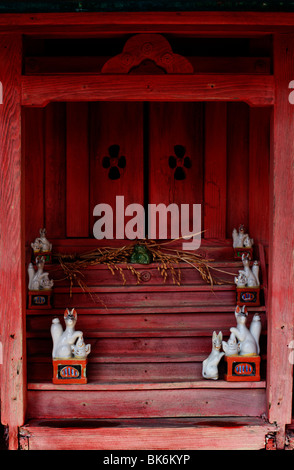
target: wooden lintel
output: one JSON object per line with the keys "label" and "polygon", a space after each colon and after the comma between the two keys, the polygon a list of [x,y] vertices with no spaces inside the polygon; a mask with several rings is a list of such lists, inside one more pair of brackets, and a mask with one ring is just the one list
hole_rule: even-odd
{"label": "wooden lintel", "polygon": [[253,26],[294,26],[294,12],[236,12],[196,11],[194,12],[188,11],[186,12],[151,12],[84,12],[62,13],[9,13],[0,15],[0,27],[7,26],[20,26],[25,25],[36,26],[81,25],[105,25],[109,26],[118,24],[125,25],[147,25],[151,24],[156,25],[179,25],[183,24],[197,26],[241,26],[249,28]]}
{"label": "wooden lintel", "polygon": [[22,106],[45,106],[51,101],[242,101],[252,106],[269,106],[274,104],[274,76],[227,74],[172,75],[96,75],[92,74],[88,75],[78,74],[74,75],[58,74],[60,75],[22,77]]}
{"label": "wooden lintel", "polygon": [[[24,66],[25,70],[25,75],[51,74],[68,73],[100,73],[103,66],[111,57],[105,56],[34,56],[32,57],[26,57]],[[194,73],[200,73],[204,74],[209,73],[227,73],[242,74],[246,73],[259,74],[270,74],[271,66],[271,61],[269,57],[226,57],[216,56],[212,57],[192,56],[187,58],[194,68]]]}

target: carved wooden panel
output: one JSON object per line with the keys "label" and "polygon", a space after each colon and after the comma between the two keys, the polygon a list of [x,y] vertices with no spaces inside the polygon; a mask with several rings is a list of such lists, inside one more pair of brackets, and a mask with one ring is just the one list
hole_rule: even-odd
{"label": "carved wooden panel", "polygon": [[182,56],[174,53],[168,41],[162,36],[158,34],[139,34],[131,37],[126,43],[123,49],[122,53],[108,60],[104,65],[102,69],[102,73],[113,74],[117,73],[124,74],[132,73],[138,67],[146,61],[151,62],[158,68],[153,73],[184,74],[189,74],[193,73],[193,67],[189,61],[189,60]]}

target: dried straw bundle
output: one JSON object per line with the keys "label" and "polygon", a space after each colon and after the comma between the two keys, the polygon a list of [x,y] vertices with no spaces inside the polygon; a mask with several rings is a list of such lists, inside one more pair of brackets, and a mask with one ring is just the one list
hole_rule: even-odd
{"label": "dried straw bundle", "polygon": [[225,281],[218,282],[211,274],[211,269],[215,269],[210,264],[211,260],[204,259],[201,255],[193,251],[185,251],[169,247],[167,246],[175,240],[159,243],[152,240],[145,240],[138,242],[134,242],[121,247],[105,247],[96,249],[82,254],[64,255],[59,254],[55,255],[68,280],[70,281],[70,296],[72,293],[72,288],[75,282],[85,291],[91,293],[83,280],[84,275],[83,270],[99,264],[105,264],[114,276],[117,271],[120,275],[124,284],[127,283],[122,265],[132,273],[137,278],[137,284],[141,283],[141,273],[130,262],[130,258],[134,250],[134,246],[139,244],[144,246],[148,251],[154,263],[158,263],[158,269],[165,283],[169,273],[174,284],[181,285],[181,272],[179,264],[185,262],[197,270],[200,274],[203,280],[211,285],[224,283]]}

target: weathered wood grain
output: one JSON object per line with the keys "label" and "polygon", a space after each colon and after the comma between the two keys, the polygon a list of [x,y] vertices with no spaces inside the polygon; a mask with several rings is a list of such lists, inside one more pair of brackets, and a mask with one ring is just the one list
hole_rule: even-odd
{"label": "weathered wood grain", "polygon": [[[100,73],[102,67],[111,57],[99,56],[75,56],[65,56],[61,57],[43,56],[31,56],[25,58],[25,75],[64,73]],[[217,56],[213,57],[189,56],[187,58],[192,65],[195,73],[259,73],[263,74],[270,73],[271,62],[269,57],[225,57]]]}
{"label": "weathered wood grain", "polygon": [[22,76],[22,106],[44,106],[51,101],[113,101],[117,100],[146,101],[244,101],[253,106],[271,106],[274,102],[274,80],[272,76],[228,74],[170,75],[90,75],[77,74],[73,75],[60,74],[48,76]]}
{"label": "weathered wood grain", "polygon": [[88,111],[88,103],[67,103],[66,106],[66,237],[89,237],[89,218],[90,214],[89,199],[89,146],[88,142],[89,138],[88,133],[89,126]]}
{"label": "weathered wood grain", "polygon": [[[111,206],[113,217],[113,239],[125,239],[125,225],[131,216],[125,216],[125,224],[123,220],[124,215],[123,210],[116,206],[116,196],[123,196],[124,209],[129,205],[134,203],[144,205],[144,194],[143,145],[143,104],[130,102],[103,102],[99,103],[91,103],[90,108],[90,177],[89,181],[90,203],[90,232],[92,237],[94,224],[99,218],[93,215],[94,206],[103,203]],[[118,179],[112,179],[110,170],[116,168]],[[104,157],[108,159],[108,168],[103,167]],[[125,166],[121,165],[120,157],[125,157]],[[114,240],[105,241],[112,244]],[[104,226],[100,231],[107,230]],[[112,150],[114,145],[116,150]],[[97,240],[97,245],[101,242]]]}
{"label": "weathered wood grain", "polygon": [[226,239],[226,208],[227,196],[226,192],[227,176],[227,103],[205,103],[205,164],[204,187],[204,238]]}
{"label": "weathered wood grain", "polygon": [[294,209],[294,146],[293,139],[289,138],[294,132],[294,110],[288,99],[289,92],[288,85],[293,76],[294,36],[277,35],[274,39],[274,51],[276,87],[276,102],[274,108],[274,113],[272,137],[272,149],[270,185],[270,240],[269,275],[269,314],[268,353],[271,359],[268,363],[268,397],[269,417],[271,422],[276,421],[284,429],[286,423],[291,423],[291,412],[292,380],[293,366],[288,356],[289,352],[288,346],[293,339],[294,309],[293,285],[294,281],[294,265],[293,260],[294,242],[292,225]]}
{"label": "weathered wood grain", "polygon": [[249,107],[243,103],[228,103],[227,115],[228,137],[227,149],[228,149],[227,159],[228,163],[227,178],[227,238],[232,237],[232,232],[233,228],[238,228],[240,224],[244,224],[248,231],[248,223],[249,217],[248,213],[249,191]]}
{"label": "weathered wood grain", "polygon": [[25,214],[25,240],[28,245],[38,237],[40,228],[44,227],[45,218],[44,209],[44,163],[44,109],[40,108],[25,108],[23,111],[23,138],[24,152],[23,156],[25,160]]}
{"label": "weathered wood grain", "polygon": [[73,418],[108,418],[167,417],[216,416],[260,416],[266,411],[265,404],[265,391],[258,389],[250,389],[250,398],[248,402],[248,390],[242,389],[223,390],[219,389],[210,389],[208,394],[206,389],[176,389],[168,390],[140,390],[118,391],[102,391],[98,393],[94,391],[63,391],[59,393],[55,391],[38,391],[32,390],[28,391],[28,418],[48,418],[52,419]]}
{"label": "weathered wood grain", "polygon": [[21,428],[21,434],[29,450],[50,450],[55,449],[72,450],[99,449],[136,450],[167,449],[174,450],[179,449],[214,450],[257,450],[264,449],[265,435],[270,432],[276,432],[276,427],[265,422],[259,418],[229,418],[169,418],[165,419],[157,418],[140,420],[136,419],[128,420],[76,420],[43,420],[39,421],[35,420],[29,421],[27,425]]}
{"label": "weathered wood grain", "polygon": [[[149,179],[148,183],[150,204],[177,204],[179,208],[179,222],[182,214],[180,204],[202,204],[203,200],[203,103],[150,103],[149,128],[148,140],[149,144]],[[180,226],[178,234],[171,234],[171,219],[167,216],[167,233],[166,238],[176,238],[187,235],[187,232],[183,233],[184,226]],[[189,217],[183,218],[189,222],[188,229],[191,233],[197,233],[193,225],[193,218],[192,207],[189,207]],[[157,234],[153,238],[159,238],[158,221],[155,228],[154,220],[150,220],[151,233]],[[176,179],[176,172],[180,168],[185,179]],[[168,161],[171,156],[175,162],[175,167],[171,168]],[[185,166],[185,158],[189,158],[190,166]],[[181,147],[183,154],[176,151],[177,145]]]}
{"label": "weathered wood grain", "polygon": [[9,13],[1,16],[0,26],[14,28],[21,26],[41,27],[50,26],[52,30],[56,26],[89,26],[94,25],[97,32],[97,24],[100,31],[103,27],[108,31],[115,28],[117,25],[121,27],[125,25],[136,27],[150,25],[168,25],[177,30],[178,25],[188,27],[188,25],[202,27],[208,31],[210,25],[215,30],[221,27],[227,26],[230,31],[238,31],[242,30],[257,31],[272,31],[274,26],[292,26],[294,21],[294,13],[288,12],[263,12],[262,16],[259,12],[228,12],[208,11],[194,12],[179,11],[175,12],[156,12],[156,16],[153,12],[104,12],[52,13],[39,13],[29,14]]}
{"label": "weathered wood grain", "polygon": [[250,108],[249,139],[249,177],[248,200],[249,209],[248,224],[248,231],[256,243],[257,239],[260,243],[268,243],[269,239],[269,175],[270,153],[270,123],[272,110],[264,108]]}
{"label": "weathered wood grain", "polygon": [[1,300],[0,311],[0,319],[4,361],[1,370],[1,422],[9,427],[9,449],[17,449],[18,445],[17,435],[19,426],[24,423],[25,415],[26,389],[26,361],[24,336],[25,332],[25,316],[24,225],[24,167],[21,157],[21,118],[20,93],[21,55],[22,55],[21,36],[17,35],[11,36],[1,35],[0,40],[0,76],[4,92],[3,104],[0,105],[1,165],[0,194],[1,203],[0,208],[0,240],[1,272],[0,295]]}
{"label": "weathered wood grain", "polygon": [[63,238],[66,234],[66,207],[65,203],[66,185],[65,181],[66,167],[66,151],[65,144],[66,140],[65,129],[65,103],[50,103],[45,110],[45,125],[44,129],[45,147],[45,188],[44,195],[45,221],[48,239],[58,237]]}

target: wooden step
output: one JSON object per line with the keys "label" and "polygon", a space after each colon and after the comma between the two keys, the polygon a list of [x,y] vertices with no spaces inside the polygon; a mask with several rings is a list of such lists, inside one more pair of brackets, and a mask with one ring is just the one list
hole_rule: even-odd
{"label": "wooden step", "polygon": [[220,416],[225,417],[249,416],[253,417],[265,415],[266,411],[266,391],[264,382],[257,382],[252,385],[245,383],[233,385],[220,381],[207,382],[201,381],[181,381],[173,382],[167,380],[127,382],[130,378],[126,377],[125,382],[99,383],[90,382],[84,387],[57,385],[53,386],[49,381],[41,383],[29,383],[27,394],[28,411],[27,418],[32,419],[69,419],[79,418],[83,419],[98,418],[108,419],[151,418],[170,418],[177,417],[185,418],[197,416],[202,417]]}
{"label": "wooden step", "polygon": [[[140,286],[171,286],[175,284],[169,270],[167,270],[167,276],[164,281],[161,271],[161,267],[159,263],[153,263],[148,265],[130,264],[119,264],[113,265],[111,270],[107,265],[103,264],[90,266],[82,271],[83,274],[82,279],[88,286],[98,286],[103,287],[129,285],[138,285],[138,278],[130,271],[130,267],[134,268],[140,275]],[[212,275],[216,282],[223,284],[229,283],[234,284],[234,276],[238,275],[238,271],[243,268],[242,262],[234,261],[224,261],[220,262],[213,262],[209,263]],[[205,285],[206,283],[202,278],[198,270],[192,265],[185,263],[179,263],[175,268],[175,273],[180,273],[181,285]],[[64,270],[57,264],[46,265],[46,270],[54,281],[56,287],[69,287],[69,281],[65,276]],[[75,280],[74,286],[79,286]]]}
{"label": "wooden step", "polygon": [[106,419],[66,419],[30,420],[20,428],[20,449],[39,450],[259,450],[265,448],[266,435],[277,431],[276,426],[270,424],[261,418],[251,417],[214,417],[210,418],[191,417],[187,418]]}

